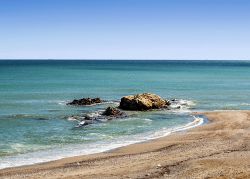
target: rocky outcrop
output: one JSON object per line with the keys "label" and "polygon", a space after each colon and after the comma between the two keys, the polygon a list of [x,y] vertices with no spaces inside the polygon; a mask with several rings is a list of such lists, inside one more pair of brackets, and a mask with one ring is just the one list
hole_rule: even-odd
{"label": "rocky outcrop", "polygon": [[75,99],[71,102],[66,104],[69,105],[88,105],[97,104],[103,102],[100,98],[84,98],[80,99]]}
{"label": "rocky outcrop", "polygon": [[[139,94],[135,95],[127,96],[122,97],[120,103],[119,108],[125,110],[130,110],[143,111],[147,110],[154,109],[166,108],[170,106],[171,101],[167,100],[166,100],[155,94],[149,93],[142,93],[144,94]],[[73,116],[71,118],[75,119],[79,122],[77,126],[75,127],[80,127],[85,126],[91,124],[102,122],[108,122],[106,121],[122,118],[127,117],[127,114],[124,112],[115,107],[107,107],[105,111],[94,116],[90,115],[81,116],[77,117]],[[83,98],[78,100],[74,100],[71,102],[67,104],[69,105],[88,105],[95,104],[103,102],[100,98]]]}
{"label": "rocky outcrop", "polygon": [[170,105],[170,102],[167,100],[162,99],[161,97],[155,94],[147,93],[142,93],[144,94],[139,94],[135,95],[127,96],[121,98],[120,106],[118,106],[122,109],[127,110],[136,110],[141,111],[153,109],[158,109],[166,107]]}
{"label": "rocky outcrop", "polygon": [[122,117],[126,116],[126,114],[118,109],[114,107],[108,107],[103,113],[103,115],[117,118],[118,117]]}
{"label": "rocky outcrop", "polygon": [[124,118],[127,117],[126,113],[125,113],[114,107],[108,107],[104,112],[97,116],[93,117],[92,117],[88,115],[83,116],[83,117],[74,116],[70,117],[73,118],[79,121],[78,125],[74,127],[80,127],[85,126],[91,124],[103,122],[120,118]]}

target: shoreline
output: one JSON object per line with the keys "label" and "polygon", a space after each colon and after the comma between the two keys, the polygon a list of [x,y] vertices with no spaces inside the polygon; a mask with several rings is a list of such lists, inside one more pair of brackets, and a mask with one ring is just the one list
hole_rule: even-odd
{"label": "shoreline", "polygon": [[[123,143],[120,143],[117,141],[111,145],[105,145],[101,144],[100,146],[98,145],[95,147],[102,147],[102,149],[97,150],[93,150],[93,148],[89,148],[91,152],[86,152],[85,149],[81,152],[80,146],[76,145],[77,149],[73,149],[75,151],[71,151],[71,154],[67,154],[72,148],[70,146],[62,148],[62,150],[58,149],[53,149],[43,151],[39,151],[30,153],[22,154],[15,156],[6,157],[6,159],[4,160],[0,160],[0,170],[12,168],[21,167],[51,162],[67,158],[74,157],[90,155],[101,153],[104,153],[115,150],[119,148],[124,147],[135,144],[143,143],[158,139],[164,137],[168,136],[174,133],[183,131],[191,129],[204,124],[206,120],[207,120],[205,116],[201,115],[196,116],[190,114],[189,116],[193,118],[193,121],[187,123],[183,125],[173,127],[168,129],[157,131],[158,133],[162,133],[160,134],[154,135],[156,136],[151,135],[145,138],[138,139],[137,141],[134,140],[130,141],[128,140]],[[24,162],[16,163],[13,166],[13,161],[6,165],[1,166],[1,162],[8,163],[8,160],[13,159],[16,161],[23,158],[29,158],[29,160]],[[58,150],[62,154],[52,157],[54,156],[50,153],[58,154]],[[51,154],[46,158],[42,158],[43,156],[49,154]],[[34,156],[40,156],[35,158],[34,157]],[[62,151],[63,153],[68,152],[63,155]],[[41,159],[37,159],[40,157],[41,157]],[[34,158],[30,158],[30,156],[32,157]]]}
{"label": "shoreline", "polygon": [[250,130],[250,111],[217,111],[213,112],[200,112],[195,114],[204,114],[208,119],[209,123],[190,129],[180,132],[175,132],[163,137],[114,149],[106,152],[60,159],[55,161],[11,168],[0,169],[0,178],[19,178],[23,177],[30,178],[95,178],[129,178],[180,178],[189,176],[194,178],[217,177],[250,177]]}

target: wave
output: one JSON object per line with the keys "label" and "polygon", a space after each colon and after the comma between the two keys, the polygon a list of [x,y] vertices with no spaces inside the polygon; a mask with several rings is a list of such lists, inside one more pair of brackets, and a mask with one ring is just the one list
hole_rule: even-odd
{"label": "wave", "polygon": [[171,101],[170,108],[171,112],[178,113],[188,113],[192,112],[191,108],[192,110],[196,104],[194,101],[181,99],[174,99],[172,100]]}
{"label": "wave", "polygon": [[105,111],[103,110],[99,110],[94,112],[92,112],[85,115],[91,118],[93,118],[101,116],[101,114]]}
{"label": "wave", "polygon": [[192,116],[194,119],[193,121],[183,126],[179,127],[176,128],[171,131],[172,132],[176,132],[185,130],[196,127],[203,124],[204,122],[204,117]]}
{"label": "wave", "polygon": [[74,116],[71,116],[66,119],[69,121],[78,121],[78,118]]}
{"label": "wave", "polygon": [[8,115],[1,117],[9,120],[16,119],[30,119],[43,120],[47,120],[49,119],[48,116],[44,115],[30,114],[11,114],[13,115]]}
{"label": "wave", "polygon": [[250,103],[242,103],[239,105],[244,106],[250,106]]}
{"label": "wave", "polygon": [[56,101],[57,104],[62,105],[67,105],[68,102],[71,102],[69,101]]}
{"label": "wave", "polygon": [[105,110],[97,110],[97,111],[85,114],[86,115],[79,115],[71,116],[66,119],[69,121],[82,121],[85,117],[94,118],[100,117],[101,115],[104,111]]}
{"label": "wave", "polygon": [[166,136],[171,134],[172,133],[178,132],[186,130],[202,125],[204,122],[204,117],[196,116],[192,116],[194,120],[182,126],[178,126],[173,128],[168,129],[164,128],[162,130],[158,131],[156,131],[153,135],[148,138],[148,140],[156,139],[157,138]]}
{"label": "wave", "polygon": [[204,118],[200,116],[193,116],[194,120],[191,122],[185,125],[173,128],[167,129],[163,129],[159,131],[153,133],[146,137],[145,138],[145,134],[141,134],[133,136],[126,136],[115,139],[111,141],[110,140],[105,143],[102,140],[101,142],[77,145],[66,146],[62,148],[57,148],[46,150],[39,151],[30,153],[22,154],[15,156],[4,157],[0,158],[0,169],[11,167],[15,167],[25,165],[29,165],[37,163],[47,162],[64,158],[69,157],[99,153],[132,144],[158,138],[161,137],[166,136],[172,133],[181,131],[196,127],[204,123]]}
{"label": "wave", "polygon": [[119,106],[120,102],[118,101],[105,101],[99,104],[113,104],[117,106]]}
{"label": "wave", "polygon": [[152,120],[147,118],[144,118],[143,120],[150,123],[152,122]]}
{"label": "wave", "polygon": [[170,107],[173,108],[178,108],[183,107],[190,108],[196,105],[196,103],[194,101],[181,99],[174,99],[170,101],[172,102],[171,103]]}

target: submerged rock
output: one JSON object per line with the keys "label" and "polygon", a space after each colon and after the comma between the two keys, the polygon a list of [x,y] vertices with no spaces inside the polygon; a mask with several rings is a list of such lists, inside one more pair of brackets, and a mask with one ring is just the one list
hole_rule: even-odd
{"label": "submerged rock", "polygon": [[47,118],[39,117],[41,118],[36,118],[36,120],[50,120]]}
{"label": "submerged rock", "polygon": [[133,95],[122,97],[121,100],[119,108],[126,110],[133,110],[142,111],[146,110],[163,108],[167,107],[170,105],[170,101],[162,99],[161,97],[155,94],[149,93],[144,93],[142,94]]}
{"label": "submerged rock", "polygon": [[66,104],[69,105],[88,105],[97,104],[103,102],[100,98],[84,98],[80,99],[75,99],[71,102]]}

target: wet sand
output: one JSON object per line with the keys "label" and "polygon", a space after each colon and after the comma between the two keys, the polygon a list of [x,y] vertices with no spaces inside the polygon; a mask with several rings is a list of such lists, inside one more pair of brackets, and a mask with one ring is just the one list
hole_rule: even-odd
{"label": "wet sand", "polygon": [[218,178],[222,179],[227,178],[250,178],[250,111],[220,111],[202,113],[207,116],[209,120],[208,124],[191,129],[186,131],[175,133],[165,137],[143,143],[135,144],[104,153],[67,158],[51,162],[20,167],[5,169],[0,170],[0,178],[44,178],[48,179],[53,178],[142,178]]}

